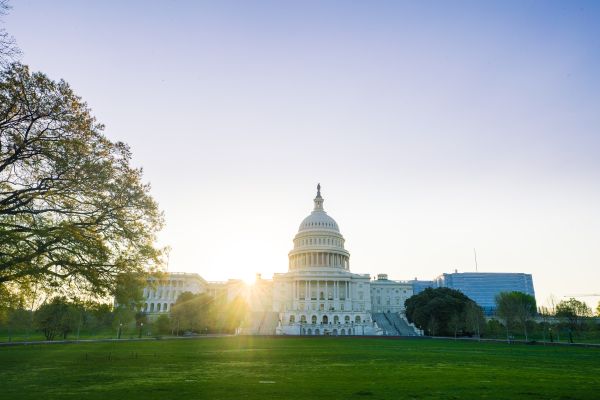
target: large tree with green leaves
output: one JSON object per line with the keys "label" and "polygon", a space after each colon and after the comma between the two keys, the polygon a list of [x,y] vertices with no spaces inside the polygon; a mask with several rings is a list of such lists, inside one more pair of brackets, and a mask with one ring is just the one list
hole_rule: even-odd
{"label": "large tree with green leaves", "polygon": [[[406,313],[407,319],[421,329],[425,330],[430,335],[435,335],[456,336],[458,332],[471,333],[475,331],[475,323],[468,324],[467,319],[482,319],[482,313],[480,308],[466,295],[459,291],[447,288],[428,288],[420,293],[411,297],[405,301]],[[471,315],[467,316],[468,313],[475,313],[476,316]]]}
{"label": "large tree with green leaves", "polygon": [[162,225],[163,217],[150,193],[150,186],[142,182],[142,170],[131,166],[131,152],[126,144],[109,140],[103,133],[103,126],[95,120],[86,104],[74,93],[66,82],[52,80],[42,73],[30,73],[28,66],[13,64],[0,74],[0,287],[7,289],[25,287],[34,281],[55,288],[74,287],[79,291],[101,296],[114,293],[118,277],[128,274],[144,274],[147,270],[160,264],[161,252],[155,245],[155,235]]}
{"label": "large tree with green leaves", "polygon": [[179,296],[171,310],[171,317],[179,335],[179,331],[191,331],[199,333],[215,326],[214,315],[214,299],[206,293],[194,294],[190,292],[184,292]]}
{"label": "large tree with green leaves", "polygon": [[65,297],[55,297],[48,303],[43,304],[35,311],[34,318],[36,328],[42,332],[47,340],[53,340],[58,334],[65,340],[69,334],[76,329],[77,323],[80,317],[81,310],[75,304],[70,302]]}
{"label": "large tree with green leaves", "polygon": [[495,299],[496,303],[496,314],[504,320],[508,339],[510,328],[516,323],[520,324],[523,329],[525,340],[528,340],[528,334],[527,325],[536,314],[537,309],[536,305],[536,301],[534,297],[525,293],[517,291],[512,291],[510,292],[502,292],[497,295]]}
{"label": "large tree with green leaves", "polygon": [[592,316],[591,308],[586,303],[571,297],[570,299],[561,301],[556,305],[556,317],[558,317],[565,320],[569,326],[571,330],[579,330],[581,327],[584,319]]}

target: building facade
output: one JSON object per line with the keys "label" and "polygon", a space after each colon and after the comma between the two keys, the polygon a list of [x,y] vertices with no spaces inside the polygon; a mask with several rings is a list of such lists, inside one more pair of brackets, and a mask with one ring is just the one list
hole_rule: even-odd
{"label": "building facade", "polygon": [[208,286],[208,282],[203,279],[200,275],[193,273],[170,273],[165,276],[160,278],[153,277],[149,278],[148,286],[143,290],[144,304],[142,310],[149,315],[169,312],[176,301],[179,295],[185,292],[190,292],[195,294],[207,292]]}
{"label": "building facade", "polygon": [[151,317],[155,317],[163,313],[169,313],[180,295],[185,292],[189,292],[193,294],[198,294],[205,293],[215,299],[223,300],[228,302],[233,300],[237,296],[245,296],[245,286],[243,281],[233,279],[223,282],[213,282],[204,280],[199,274],[193,273],[172,272],[163,274],[160,278],[154,277],[149,277],[147,287],[143,289],[144,303],[141,310]]}

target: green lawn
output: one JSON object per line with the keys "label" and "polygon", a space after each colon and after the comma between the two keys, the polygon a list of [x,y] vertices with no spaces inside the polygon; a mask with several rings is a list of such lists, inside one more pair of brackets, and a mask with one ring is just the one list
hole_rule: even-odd
{"label": "green lawn", "polygon": [[92,343],[0,347],[0,398],[13,399],[253,399],[389,399],[414,398],[473,399],[485,397],[492,399],[541,398],[564,399],[600,399],[600,349],[483,343],[446,340],[377,339],[369,338],[288,338],[222,337],[187,340],[169,340],[140,342]]}

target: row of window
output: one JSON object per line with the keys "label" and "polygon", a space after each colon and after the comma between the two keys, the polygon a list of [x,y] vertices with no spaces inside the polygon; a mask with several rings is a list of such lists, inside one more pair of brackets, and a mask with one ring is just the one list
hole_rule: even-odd
{"label": "row of window", "polygon": [[[375,289],[374,288],[371,290],[376,290],[377,293],[381,293],[382,291],[383,290],[379,288]],[[386,288],[384,292],[389,294],[392,289]],[[400,293],[400,289],[395,289],[395,293],[397,294]],[[407,292],[407,290],[403,290],[403,293],[406,294]]]}
{"label": "row of window", "polygon": [[[165,312],[169,310],[169,304],[167,303],[145,303],[143,309],[144,312]],[[171,307],[175,304],[174,303],[170,303],[170,307]]]}
{"label": "row of window", "polygon": [[146,297],[148,299],[152,298],[157,299],[171,299],[175,300],[182,292],[181,290],[174,290],[170,291],[170,290],[163,291],[159,290],[155,291],[151,290],[147,290]]}
{"label": "row of window", "polygon": [[318,222],[314,222],[306,223],[305,226],[309,226],[311,227],[316,226],[333,228],[337,228],[335,225],[335,224],[328,222],[322,222],[316,221]]}
{"label": "row of window", "polygon": [[309,245],[331,245],[342,246],[342,240],[340,239],[324,237],[319,237],[317,238],[310,238],[302,239],[297,241],[297,245],[304,245],[302,246]]}
{"label": "row of window", "polygon": [[[167,281],[163,280],[159,281],[159,286],[179,287],[183,287],[185,285],[185,281],[180,279],[176,280],[169,280]],[[152,284],[153,280],[149,280],[148,283],[148,284]]]}
{"label": "row of window", "polygon": [[[327,315],[323,315],[320,324],[328,324],[331,322]],[[301,315],[299,321],[301,324],[305,324],[307,322],[306,315]],[[316,315],[311,316],[311,324],[318,324],[318,319]],[[336,314],[333,318],[333,324],[340,324],[340,318]],[[351,324],[351,318],[347,314],[344,318],[344,324]],[[294,324],[296,321],[295,315],[290,315],[289,320],[289,324]],[[362,321],[360,316],[356,316],[353,323],[360,324]],[[365,322],[369,322],[367,319]]]}
{"label": "row of window", "polygon": [[[381,300],[381,296],[376,296],[376,303],[377,305],[381,305],[382,304]],[[398,298],[398,297],[394,299],[395,301],[395,305],[401,305],[401,298]],[[386,305],[390,306],[392,301],[388,297],[386,300],[385,298]]]}
{"label": "row of window", "polygon": [[[333,329],[331,333],[332,336],[338,336],[353,335],[354,333],[352,328],[349,328],[346,332],[346,328],[342,328],[341,330]],[[301,334],[304,335],[321,335],[321,333],[319,329],[314,329],[314,331],[310,328],[302,328],[301,330]],[[324,331],[323,334],[327,334]]]}
{"label": "row of window", "polygon": [[[330,305],[328,309],[326,310],[325,309],[325,304],[321,303],[320,303],[318,307],[319,312],[320,311],[337,311],[334,305]],[[355,305],[355,311],[364,311],[364,305],[365,304],[361,303],[357,305]],[[310,305],[311,306],[306,308],[307,310],[312,309],[312,311],[317,311],[317,306],[314,302]],[[298,307],[299,311],[304,311],[305,307],[305,303],[300,303]],[[345,311],[345,304],[340,302],[339,307],[339,311]]]}

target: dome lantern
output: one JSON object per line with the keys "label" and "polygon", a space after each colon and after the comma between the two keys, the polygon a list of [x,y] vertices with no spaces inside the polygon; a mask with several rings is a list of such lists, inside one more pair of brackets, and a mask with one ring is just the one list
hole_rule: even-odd
{"label": "dome lantern", "polygon": [[324,199],[321,197],[320,188],[320,182],[317,186],[317,194],[314,200],[314,211],[324,211],[323,206]]}

